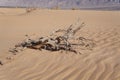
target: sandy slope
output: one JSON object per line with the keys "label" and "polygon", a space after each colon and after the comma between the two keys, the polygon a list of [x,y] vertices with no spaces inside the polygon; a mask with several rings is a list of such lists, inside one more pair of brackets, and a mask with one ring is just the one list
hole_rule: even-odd
{"label": "sandy slope", "polygon": [[[120,11],[113,11],[115,12],[109,11],[78,11],[66,10],[68,11],[60,10],[36,10],[30,13],[26,14],[24,9],[2,9],[1,7],[0,12],[0,59],[3,63],[5,65],[0,66],[0,80],[120,80],[120,22]],[[80,20],[85,22],[86,26],[82,29],[79,35],[79,36],[83,36],[87,38],[92,39],[96,41],[96,46],[92,51],[86,50],[78,50],[82,53],[81,55],[72,53],[69,53],[51,52],[43,50],[43,51],[30,50],[28,49],[15,55],[10,54],[7,50],[15,45],[13,44],[15,44],[24,39],[24,35],[27,34],[31,35],[35,34],[38,36],[44,36],[48,35],[51,31],[60,28],[65,28],[72,24],[76,22],[79,17],[81,19]],[[8,58],[11,57],[11,59]]]}

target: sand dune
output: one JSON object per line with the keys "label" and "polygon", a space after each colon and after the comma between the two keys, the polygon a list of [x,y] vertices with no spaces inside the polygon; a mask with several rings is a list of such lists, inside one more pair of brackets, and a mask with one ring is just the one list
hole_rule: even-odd
{"label": "sand dune", "polygon": [[[3,63],[3,64],[0,68],[0,80],[120,80],[120,22],[119,24],[120,18],[120,11],[94,11],[78,10],[80,11],[75,10],[75,11],[70,10],[64,11],[66,10],[35,10],[30,13],[25,13],[25,9],[2,9],[1,7],[0,12],[0,59]],[[46,36],[53,30],[60,28],[65,28],[70,25],[74,23],[75,23],[78,18],[83,22],[85,22],[86,26],[81,29],[81,32],[77,35],[82,36],[83,36],[89,39],[93,39],[95,41],[96,45],[91,52],[91,50],[85,50],[79,49],[79,51],[83,54],[65,53],[67,52],[60,53],[59,51],[55,52],[51,52],[44,50],[40,51],[36,50],[26,49],[25,51],[21,52],[16,55],[14,55],[8,52],[8,49],[11,48],[17,43],[24,39],[24,35],[28,34],[29,35]]]}

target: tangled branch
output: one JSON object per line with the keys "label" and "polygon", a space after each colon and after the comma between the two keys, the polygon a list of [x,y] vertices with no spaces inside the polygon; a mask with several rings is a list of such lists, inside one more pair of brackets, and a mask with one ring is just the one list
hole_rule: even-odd
{"label": "tangled branch", "polygon": [[[39,37],[39,38],[35,40],[31,39],[28,35],[26,35],[27,39],[24,41],[16,45],[15,46],[15,47],[9,50],[9,51],[13,53],[18,53],[16,52],[22,51],[27,48],[32,49],[39,50],[41,51],[43,49],[50,51],[59,51],[64,50],[62,51],[67,51],[75,53],[79,53],[78,51],[74,49],[74,46],[83,46],[89,49],[92,49],[93,48],[95,44],[92,40],[84,38],[85,37],[77,37],[74,35],[82,29],[83,26],[84,28],[84,23],[81,24],[77,27],[73,25],[71,25],[66,29],[59,29],[55,31],[53,31],[51,35],[48,37]],[[79,43],[73,43],[77,41]],[[60,36],[59,33],[62,33]]]}

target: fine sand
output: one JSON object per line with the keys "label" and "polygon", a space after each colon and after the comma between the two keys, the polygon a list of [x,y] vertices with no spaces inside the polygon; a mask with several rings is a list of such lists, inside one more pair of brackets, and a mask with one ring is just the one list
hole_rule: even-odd
{"label": "fine sand", "polygon": [[[45,9],[41,10],[37,9],[38,10],[32,10],[30,13],[28,10],[27,14],[25,9],[9,8],[0,8],[0,59],[1,63],[0,68],[0,80],[120,80],[120,11],[100,11],[78,10],[49,10]],[[49,35],[51,31],[61,28],[65,28],[69,27],[69,25],[73,24],[78,20],[76,19],[80,19],[81,22],[85,22],[85,27],[83,27],[79,33],[79,36],[94,40],[96,44],[96,46],[92,49],[94,50],[85,50],[79,49],[79,51],[83,54],[76,54],[69,52],[65,53],[67,52],[60,53],[60,51],[52,52],[44,50],[40,51],[37,50],[27,49],[19,53],[16,54],[18,55],[13,55],[12,53],[8,52],[9,48],[13,48],[15,44],[16,44],[24,39],[26,34],[30,35],[45,36]]]}

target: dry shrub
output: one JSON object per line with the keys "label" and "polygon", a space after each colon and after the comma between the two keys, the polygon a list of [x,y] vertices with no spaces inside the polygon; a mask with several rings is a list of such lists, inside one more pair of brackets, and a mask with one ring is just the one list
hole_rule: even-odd
{"label": "dry shrub", "polygon": [[37,9],[35,8],[26,8],[26,13],[29,13]]}

